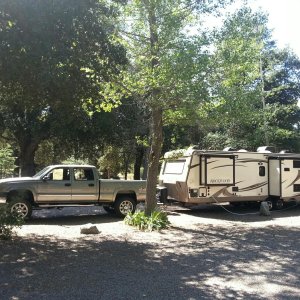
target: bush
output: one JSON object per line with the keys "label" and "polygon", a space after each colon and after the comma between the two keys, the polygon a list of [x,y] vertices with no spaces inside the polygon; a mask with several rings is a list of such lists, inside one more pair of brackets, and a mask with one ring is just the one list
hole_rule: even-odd
{"label": "bush", "polygon": [[6,240],[11,238],[13,230],[16,227],[21,227],[24,222],[23,218],[21,218],[18,214],[14,213],[11,213],[8,207],[8,205],[0,205],[0,239],[6,239]]}
{"label": "bush", "polygon": [[146,216],[144,211],[140,211],[133,214],[128,214],[125,218],[124,220],[125,224],[130,225],[136,227],[141,230],[152,231],[156,230],[157,231],[169,227],[170,223],[167,216],[167,213],[165,212],[160,211],[156,210],[157,211],[152,212],[150,216]]}

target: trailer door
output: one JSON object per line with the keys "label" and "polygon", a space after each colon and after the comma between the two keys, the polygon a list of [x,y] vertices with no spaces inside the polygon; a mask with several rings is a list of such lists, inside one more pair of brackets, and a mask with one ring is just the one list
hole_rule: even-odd
{"label": "trailer door", "polygon": [[279,159],[269,159],[269,195],[272,196],[281,196],[281,160]]}
{"label": "trailer door", "polygon": [[221,185],[226,186],[231,185],[235,185],[235,155],[220,155],[218,156],[205,156],[205,163],[206,167],[205,178],[206,185]]}

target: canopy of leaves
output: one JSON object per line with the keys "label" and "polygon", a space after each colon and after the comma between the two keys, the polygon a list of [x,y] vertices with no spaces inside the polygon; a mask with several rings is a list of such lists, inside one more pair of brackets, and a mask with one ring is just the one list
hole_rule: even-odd
{"label": "canopy of leaves", "polygon": [[124,48],[117,42],[113,38],[115,31],[114,20],[118,13],[113,1],[83,0],[75,0],[71,2],[67,0],[1,0],[0,5],[0,88],[0,117],[2,124],[12,132],[21,150],[33,144],[32,151],[36,151],[39,142],[57,134],[64,128],[70,132],[79,128],[73,126],[74,122],[83,111],[83,103],[87,109],[92,100],[95,105],[101,106],[105,101],[103,94],[112,75],[118,73],[122,67],[127,62]]}
{"label": "canopy of leaves", "polygon": [[[294,125],[299,121],[299,108],[296,103],[299,98],[299,60],[287,50],[279,51],[270,39],[270,33],[266,27],[266,17],[259,12],[254,14],[249,8],[242,8],[226,20],[221,30],[216,33],[215,50],[211,60],[213,72],[209,78],[211,89],[212,101],[204,116],[208,122],[212,131],[202,142],[204,147],[214,148],[217,146],[215,140],[220,142],[219,149],[225,146],[230,146],[241,148],[253,149],[265,143],[265,136],[268,135],[271,144],[281,147],[291,147],[295,150],[295,142],[291,141],[297,137]],[[267,105],[263,106],[264,101]]]}

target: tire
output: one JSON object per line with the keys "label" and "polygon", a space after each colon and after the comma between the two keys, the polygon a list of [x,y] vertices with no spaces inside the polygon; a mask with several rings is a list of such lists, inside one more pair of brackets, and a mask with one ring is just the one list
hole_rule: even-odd
{"label": "tire", "polygon": [[269,199],[266,200],[266,201],[269,207],[270,212],[273,208],[273,201]]}
{"label": "tire", "polygon": [[273,200],[273,207],[277,210],[281,210],[283,208],[284,204],[284,203],[282,199],[278,198],[278,199]]}
{"label": "tire", "polygon": [[124,217],[129,213],[134,213],[136,208],[136,202],[132,197],[128,196],[122,196],[116,200],[114,204],[114,208],[116,215],[120,217]]}
{"label": "tire", "polygon": [[105,211],[109,214],[115,214],[115,210],[113,206],[108,205],[104,205],[102,206]]}
{"label": "tire", "polygon": [[19,199],[16,197],[9,202],[10,211],[13,213],[17,213],[18,215],[24,219],[28,219],[31,217],[32,213],[32,206],[29,201],[28,201],[24,199]]}

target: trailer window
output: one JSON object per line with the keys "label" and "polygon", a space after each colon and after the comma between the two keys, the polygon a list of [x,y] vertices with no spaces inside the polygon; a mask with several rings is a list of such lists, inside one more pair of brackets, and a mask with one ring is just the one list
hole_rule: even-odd
{"label": "trailer window", "polygon": [[300,192],[300,184],[294,184],[293,188],[294,192]]}
{"label": "trailer window", "polygon": [[293,168],[300,168],[300,160],[294,160],[293,163]]}
{"label": "trailer window", "polygon": [[182,174],[184,169],[185,164],[185,160],[179,160],[175,161],[167,161],[164,168],[164,174]]}

